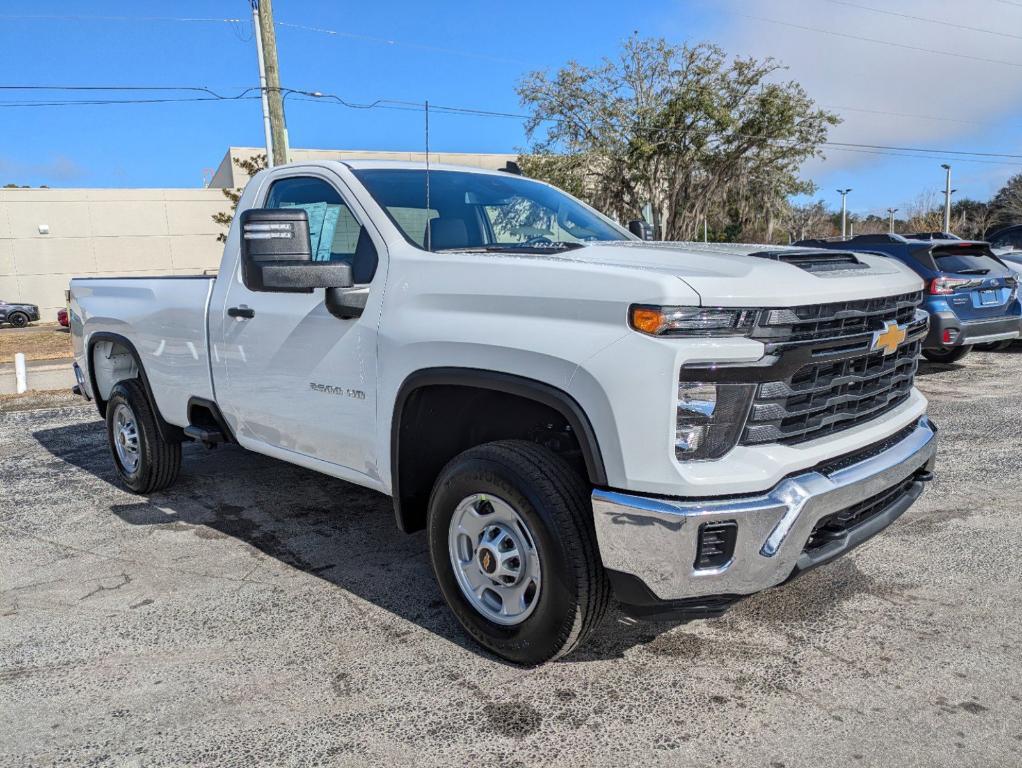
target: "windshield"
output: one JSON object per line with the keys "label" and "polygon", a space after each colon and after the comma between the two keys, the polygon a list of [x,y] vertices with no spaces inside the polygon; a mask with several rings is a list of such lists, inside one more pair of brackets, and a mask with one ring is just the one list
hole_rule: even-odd
{"label": "windshield", "polygon": [[580,247],[588,242],[632,239],[629,234],[559,190],[518,176],[451,171],[430,171],[429,176],[429,207],[426,203],[426,174],[424,169],[373,169],[352,171],[408,240],[418,247],[434,251],[465,250],[516,250],[531,251],[564,250]]}

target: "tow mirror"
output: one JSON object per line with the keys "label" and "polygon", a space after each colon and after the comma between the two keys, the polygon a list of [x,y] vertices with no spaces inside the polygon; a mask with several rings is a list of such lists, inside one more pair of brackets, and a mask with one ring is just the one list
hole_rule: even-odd
{"label": "tow mirror", "polygon": [[643,220],[633,220],[628,222],[628,230],[642,240],[654,240],[654,235],[653,228],[650,224]]}
{"label": "tow mirror", "polygon": [[240,253],[244,285],[250,290],[258,292],[311,292],[316,288],[350,288],[353,284],[352,267],[347,263],[313,261],[308,216],[307,212],[300,208],[282,209],[250,209],[243,212],[240,217],[241,235]]}

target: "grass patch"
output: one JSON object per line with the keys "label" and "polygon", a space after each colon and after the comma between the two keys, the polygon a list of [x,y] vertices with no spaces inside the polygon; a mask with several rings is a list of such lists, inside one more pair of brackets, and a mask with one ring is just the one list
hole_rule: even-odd
{"label": "grass patch", "polygon": [[15,353],[24,353],[27,360],[55,360],[71,358],[72,354],[69,331],[56,324],[38,324],[24,329],[0,328],[0,364],[13,362]]}

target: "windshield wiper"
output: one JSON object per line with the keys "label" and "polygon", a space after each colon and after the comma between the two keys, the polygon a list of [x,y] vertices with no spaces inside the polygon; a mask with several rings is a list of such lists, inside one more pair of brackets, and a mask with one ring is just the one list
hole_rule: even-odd
{"label": "windshield wiper", "polygon": [[988,274],[991,270],[984,268],[969,268],[965,269],[957,270],[956,274],[973,275],[984,275]]}
{"label": "windshield wiper", "polygon": [[585,247],[587,243],[559,241],[547,243],[525,243],[495,244],[434,249],[434,252],[460,252],[464,253],[479,252],[487,253],[492,252],[506,252],[521,251],[542,253],[547,252],[555,252],[573,250]]}

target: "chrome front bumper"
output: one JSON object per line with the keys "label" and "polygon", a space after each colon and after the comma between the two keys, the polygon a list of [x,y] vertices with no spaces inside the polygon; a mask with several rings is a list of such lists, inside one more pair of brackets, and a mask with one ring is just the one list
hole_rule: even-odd
{"label": "chrome front bumper", "polygon": [[[807,552],[806,544],[819,520],[893,488],[922,470],[932,470],[936,452],[935,430],[925,416],[903,440],[857,463],[825,473],[813,470],[785,479],[765,495],[694,500],[653,498],[603,490],[594,490],[592,498],[597,536],[605,568],[640,579],[658,600],[667,601],[687,600],[716,596],[744,596],[781,584],[794,574],[840,555],[883,529],[909,507],[922,491],[922,479],[909,485],[907,492],[886,508],[845,532],[842,538]],[[700,528],[704,523],[737,522],[737,537],[732,559],[720,567],[698,570],[695,565]]]}

